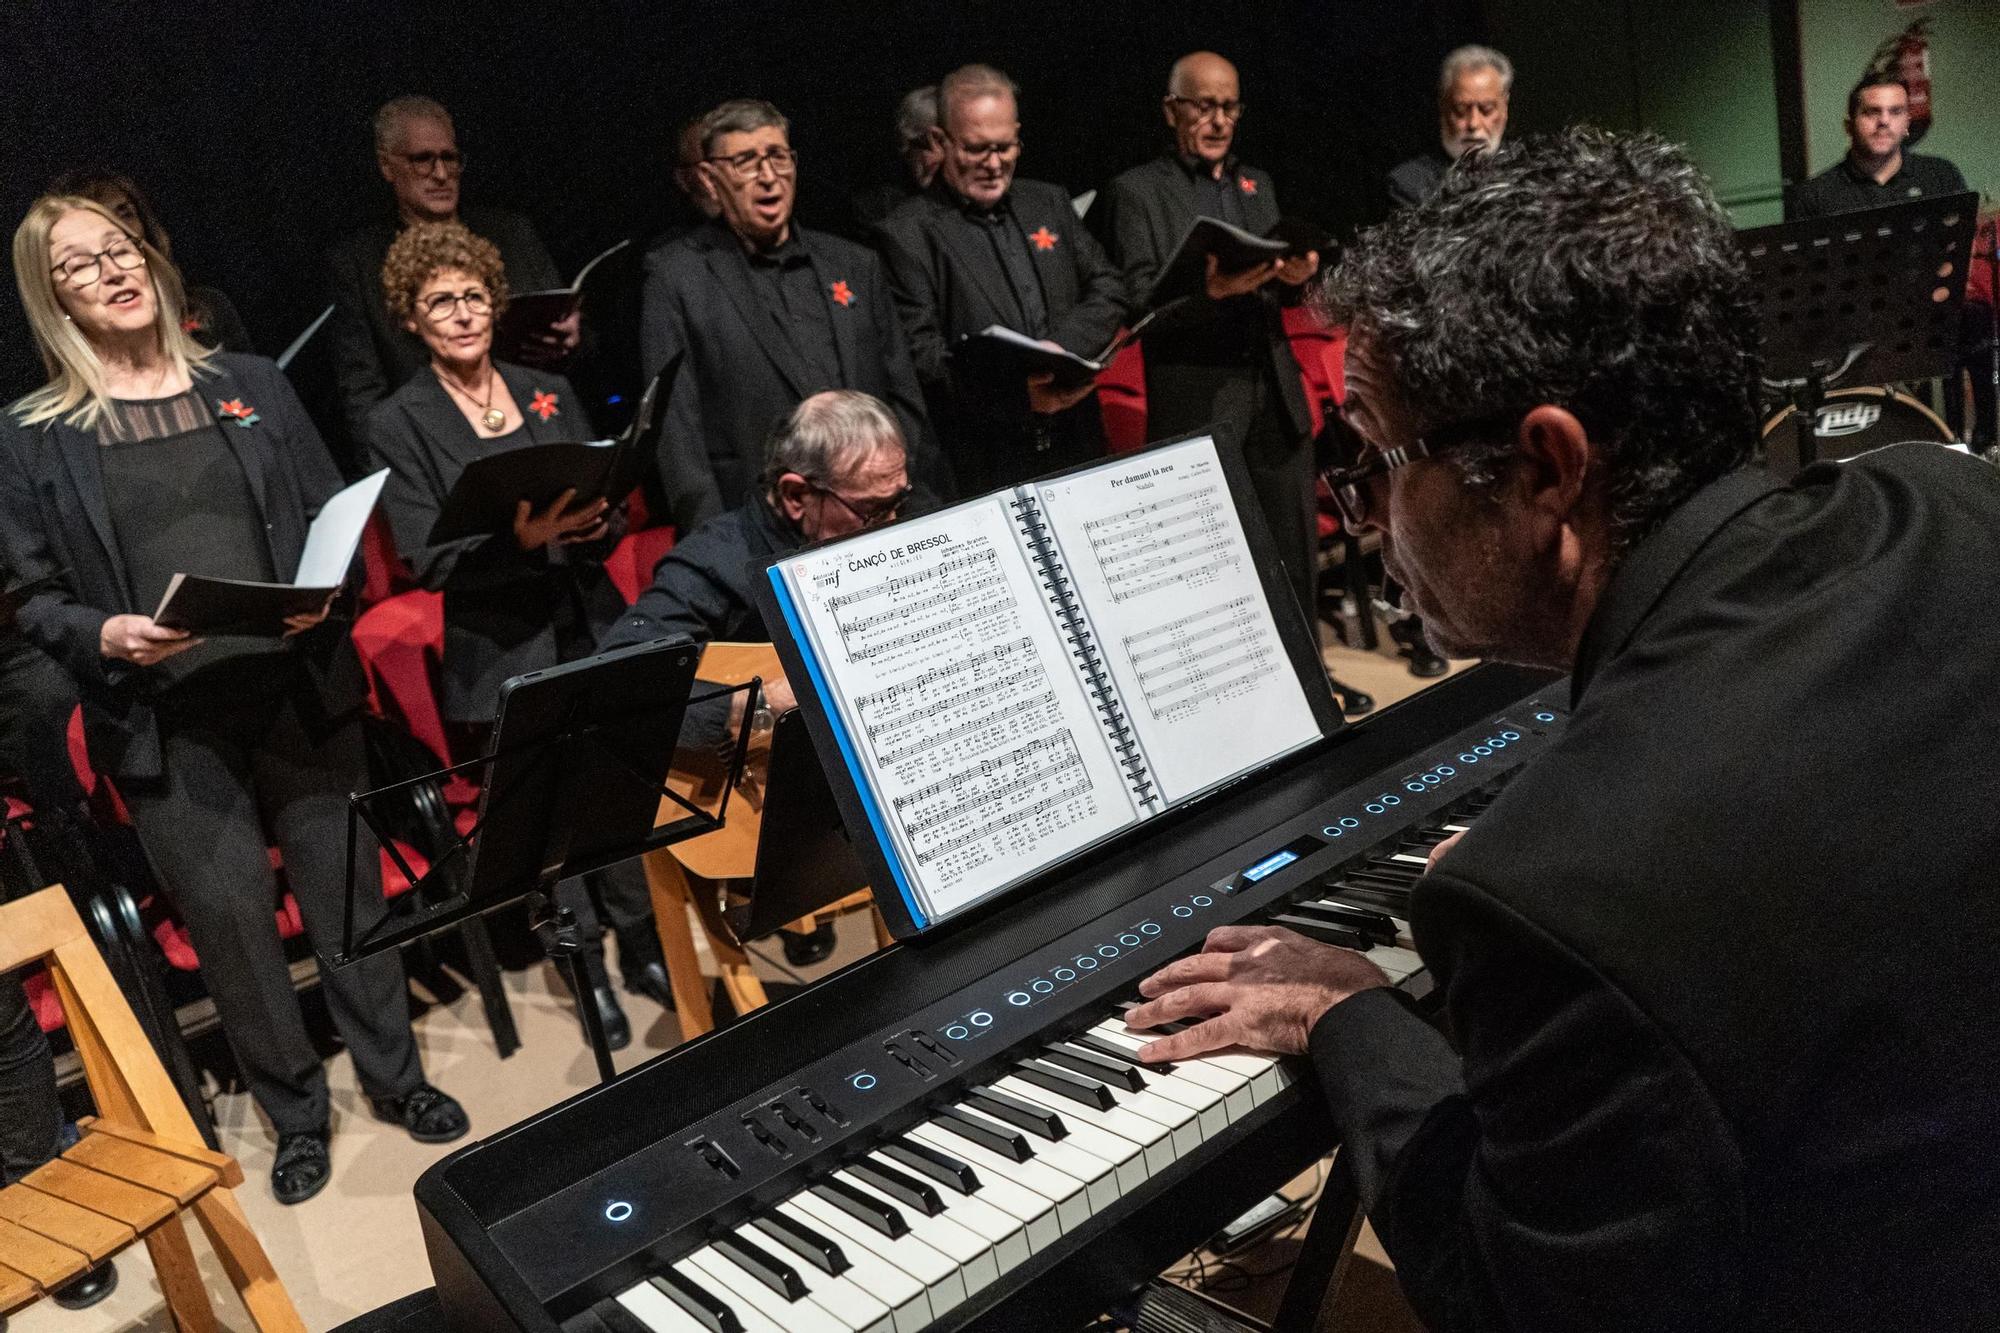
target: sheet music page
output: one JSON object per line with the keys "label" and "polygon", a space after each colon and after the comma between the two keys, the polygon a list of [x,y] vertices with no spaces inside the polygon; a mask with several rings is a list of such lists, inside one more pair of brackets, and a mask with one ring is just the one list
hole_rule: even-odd
{"label": "sheet music page", "polygon": [[802,554],[785,563],[785,578],[854,747],[870,777],[878,811],[932,919],[944,916],[1130,824],[1138,813],[1054,621],[1006,500],[996,496]]}
{"label": "sheet music page", "polygon": [[1279,635],[1212,439],[1202,437],[1147,452],[1036,487],[1053,540],[1159,790],[1170,804],[1319,738],[1318,726]]}

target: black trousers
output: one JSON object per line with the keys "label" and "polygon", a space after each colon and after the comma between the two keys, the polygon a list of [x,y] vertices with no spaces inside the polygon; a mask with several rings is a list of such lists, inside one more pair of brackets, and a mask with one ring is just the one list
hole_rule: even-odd
{"label": "black trousers", "polygon": [[19,974],[0,974],[0,1185],[11,1184],[54,1157],[60,1145],[61,1116],[54,1065],[48,1044],[33,1016]]}
{"label": "black trousers", "polygon": [[[307,1035],[274,917],[276,887],[266,845],[281,849],[287,881],[309,933],[324,943],[340,936],[346,899],[346,795],[366,785],[366,758],[358,715],[331,725],[319,718],[310,686],[288,656],[218,664],[215,679],[197,678],[165,697],[159,710],[165,771],[161,779],[120,785],[155,873],[188,927],[206,983],[249,1089],[280,1133],[325,1131],[330,1120],[325,1071]],[[334,1023],[353,1057],[364,1093],[376,1097],[404,1096],[422,1081],[401,960],[391,952],[321,976]],[[371,928],[385,913],[375,844],[365,837],[357,869],[357,930]]]}

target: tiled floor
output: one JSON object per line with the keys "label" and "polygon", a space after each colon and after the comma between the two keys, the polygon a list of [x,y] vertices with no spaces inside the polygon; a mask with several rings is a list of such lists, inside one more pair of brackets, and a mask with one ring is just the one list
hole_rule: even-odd
{"label": "tiled floor", "polygon": [[[328,1065],[335,1108],[334,1181],[319,1197],[299,1207],[281,1207],[270,1197],[267,1179],[274,1139],[246,1095],[224,1095],[216,1103],[224,1149],[239,1157],[248,1178],[238,1195],[309,1329],[323,1330],[431,1283],[410,1190],[417,1176],[451,1148],[421,1146],[372,1117],[355,1086],[351,1063],[342,1055]],[[506,975],[524,1047],[504,1063],[496,1058],[473,994],[429,1009],[416,1025],[429,1077],[465,1102],[476,1136],[492,1133],[589,1086],[593,1065],[551,968],[544,966]],[[70,1313],[45,1304],[14,1317],[8,1333],[170,1333],[171,1325],[143,1248],[120,1258],[121,1287],[110,1299],[89,1311]],[[1356,1302],[1343,1310],[1343,1328],[1400,1333],[1414,1328],[1383,1265],[1367,1259],[1373,1237],[1367,1237],[1348,1281]],[[1365,654],[1336,647],[1328,650],[1328,662],[1344,681],[1372,693],[1382,707],[1422,686],[1388,653]],[[621,1071],[655,1056],[680,1040],[676,1021],[646,999],[627,997],[635,1040],[616,1060]],[[203,1240],[194,1242],[224,1327],[235,1332],[250,1325]],[[815,977],[845,965],[872,945],[865,916],[845,917],[835,958],[809,971]],[[1273,1281],[1241,1298],[1253,1307],[1278,1288]],[[1275,1266],[1266,1256],[1257,1256],[1257,1268]],[[1272,1248],[1281,1264],[1283,1241]]]}

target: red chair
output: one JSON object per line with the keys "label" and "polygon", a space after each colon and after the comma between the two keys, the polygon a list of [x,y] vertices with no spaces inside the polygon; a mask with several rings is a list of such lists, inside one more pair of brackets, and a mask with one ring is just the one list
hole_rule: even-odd
{"label": "red chair", "polygon": [[1148,441],[1144,361],[1141,343],[1133,342],[1121,349],[1097,379],[1097,393],[1109,453],[1117,455],[1140,450]]}
{"label": "red chair", "polygon": [[651,584],[656,564],[675,544],[675,530],[671,525],[649,528],[636,528],[628,531],[605,562],[605,570],[628,604],[635,602],[642,591]]}

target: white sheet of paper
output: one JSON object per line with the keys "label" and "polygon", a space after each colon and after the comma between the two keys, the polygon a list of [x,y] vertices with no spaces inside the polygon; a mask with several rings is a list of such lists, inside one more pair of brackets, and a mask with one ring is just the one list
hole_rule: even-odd
{"label": "white sheet of paper", "polygon": [[329,499],[311,525],[293,584],[300,587],[336,587],[345,579],[364,530],[382,491],[390,470],[384,468],[348,486]]}

